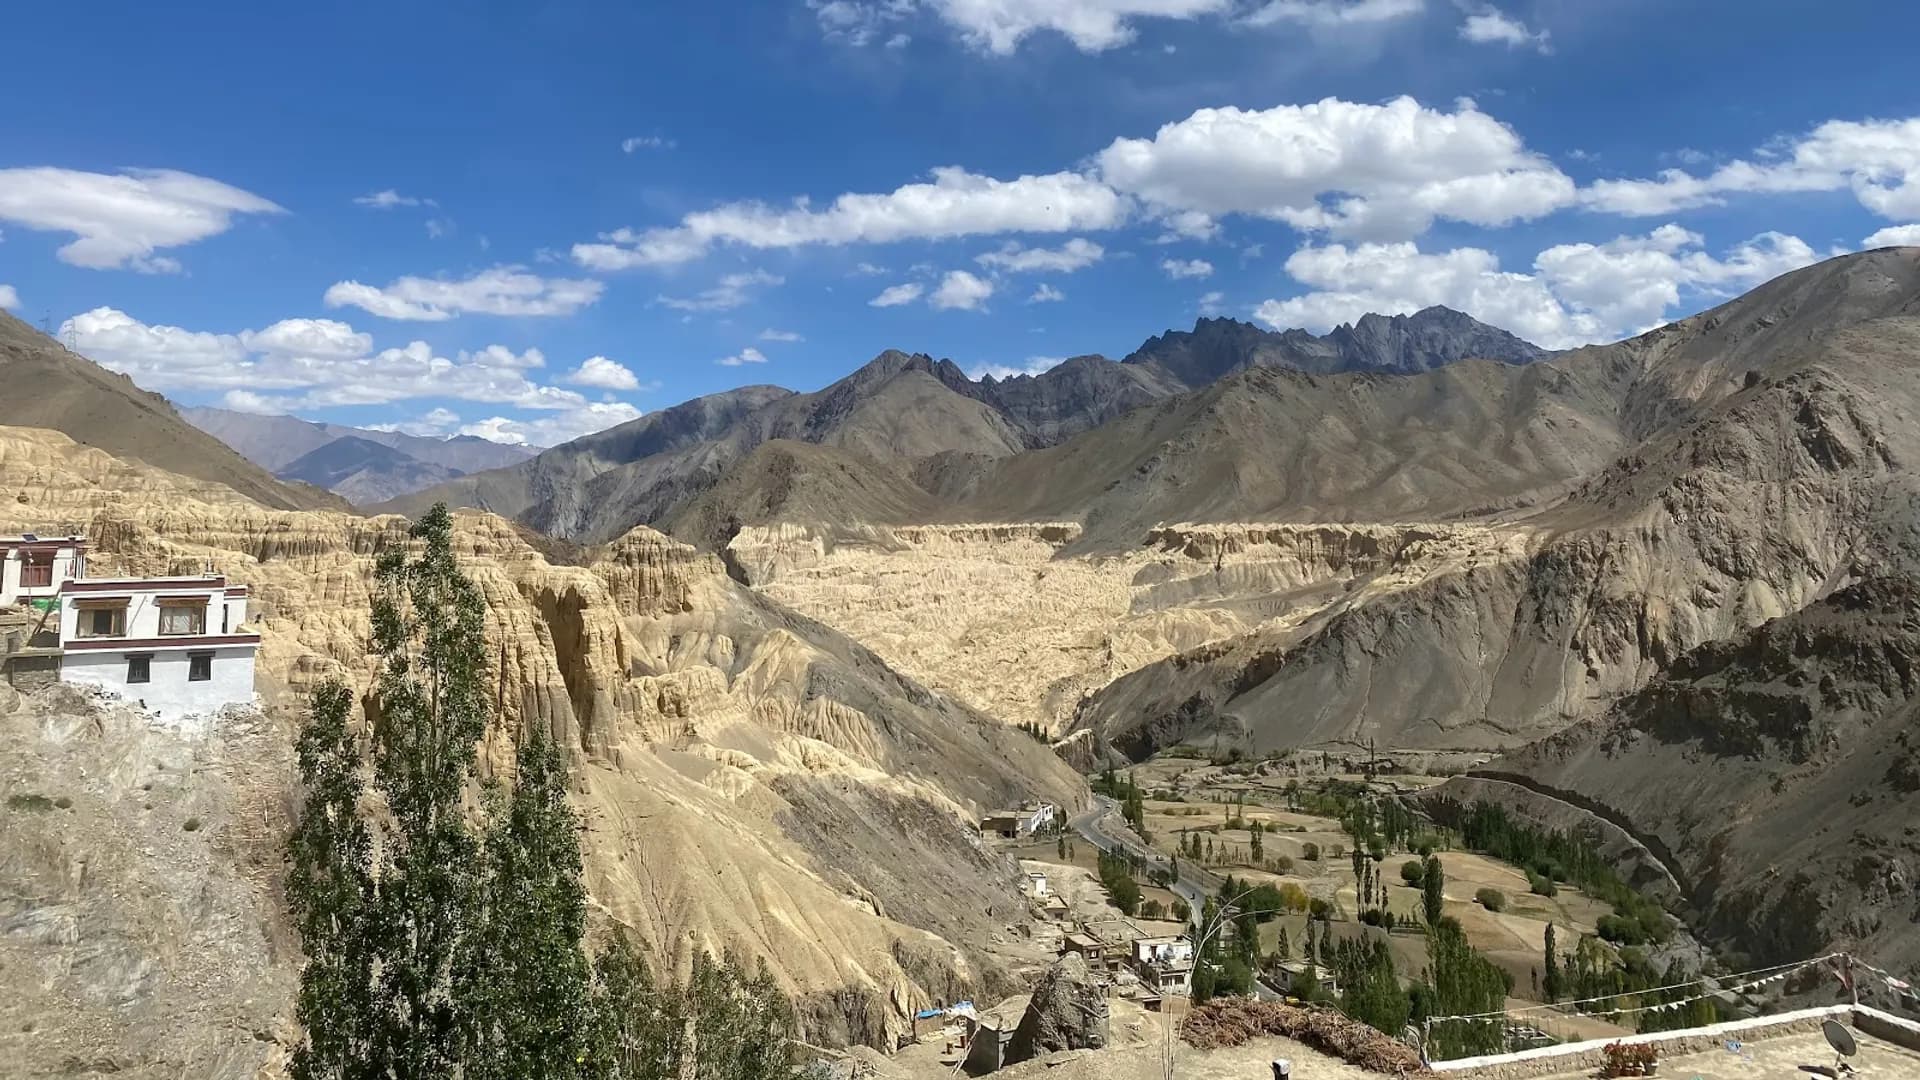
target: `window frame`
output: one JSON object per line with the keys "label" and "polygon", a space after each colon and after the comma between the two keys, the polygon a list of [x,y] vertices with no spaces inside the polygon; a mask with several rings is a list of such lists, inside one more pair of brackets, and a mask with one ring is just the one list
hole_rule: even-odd
{"label": "window frame", "polygon": [[211,681],[214,656],[214,652],[193,652],[188,654],[188,662],[187,682]]}
{"label": "window frame", "polygon": [[[118,638],[126,636],[129,607],[125,604],[84,607],[79,610],[80,617],[77,622],[75,636],[84,639]],[[96,621],[103,612],[109,616],[109,630],[103,633],[98,631]]]}
{"label": "window frame", "polygon": [[[153,654],[149,653],[126,654],[128,667],[125,681],[129,685],[149,684],[152,680],[152,666]],[[141,677],[135,678],[136,664]]]}
{"label": "window frame", "polygon": [[[177,603],[165,603],[158,606],[158,635],[164,637],[200,636],[206,634],[206,617],[207,609],[205,604]],[[188,623],[190,628],[185,630],[169,630],[168,625],[170,616],[181,612],[189,613]]]}
{"label": "window frame", "polygon": [[24,589],[31,588],[50,588],[54,583],[54,575],[57,553],[50,551],[23,550],[20,554],[20,587]]}

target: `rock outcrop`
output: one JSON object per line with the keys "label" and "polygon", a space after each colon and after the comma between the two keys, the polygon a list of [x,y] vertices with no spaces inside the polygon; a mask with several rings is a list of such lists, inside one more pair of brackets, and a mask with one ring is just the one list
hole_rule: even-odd
{"label": "rock outcrop", "polygon": [[1070,953],[1055,963],[1038,984],[1008,1047],[1006,1064],[1012,1064],[1057,1051],[1103,1048],[1107,1043],[1109,1034],[1109,1008],[1105,981],[1093,975],[1082,956]]}

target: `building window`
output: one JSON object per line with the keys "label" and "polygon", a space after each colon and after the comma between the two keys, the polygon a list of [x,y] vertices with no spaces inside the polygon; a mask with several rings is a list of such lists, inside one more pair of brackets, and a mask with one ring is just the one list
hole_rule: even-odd
{"label": "building window", "polygon": [[206,609],[204,605],[196,606],[169,606],[160,607],[159,633],[164,636],[195,635],[204,633]]}
{"label": "building window", "polygon": [[76,636],[84,638],[125,636],[126,610],[124,606],[104,607],[84,608],[80,610]]}
{"label": "building window", "polygon": [[39,588],[50,587],[53,583],[54,553],[50,551],[23,551],[22,556],[22,565],[20,583],[21,588]]}
{"label": "building window", "polygon": [[151,655],[131,655],[127,657],[128,664],[126,678],[127,684],[142,684],[151,682]]}
{"label": "building window", "polygon": [[210,681],[212,676],[212,669],[213,653],[191,653],[189,657],[188,681]]}

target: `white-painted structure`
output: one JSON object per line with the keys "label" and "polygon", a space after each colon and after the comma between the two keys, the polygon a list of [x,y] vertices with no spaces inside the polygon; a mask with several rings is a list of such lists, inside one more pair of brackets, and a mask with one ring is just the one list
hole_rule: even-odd
{"label": "white-painted structure", "polygon": [[81,536],[49,537],[28,534],[16,536],[0,536],[0,608],[34,600],[51,600],[57,597],[61,584],[84,575],[86,540]]}
{"label": "white-painted structure", "polygon": [[1048,876],[1044,871],[1027,871],[1026,878],[1028,896],[1038,899],[1047,897],[1050,893],[1050,888]]}
{"label": "white-painted structure", "polygon": [[95,686],[137,702],[166,721],[176,723],[195,715],[208,715],[229,704],[251,704],[254,699],[254,668],[260,635],[244,630],[249,592],[245,585],[230,585],[222,575],[149,579],[69,579],[60,588],[61,681]]}
{"label": "white-painted structure", "polygon": [[1139,937],[1132,942],[1136,964],[1191,964],[1194,956],[1193,941],[1185,936]]}

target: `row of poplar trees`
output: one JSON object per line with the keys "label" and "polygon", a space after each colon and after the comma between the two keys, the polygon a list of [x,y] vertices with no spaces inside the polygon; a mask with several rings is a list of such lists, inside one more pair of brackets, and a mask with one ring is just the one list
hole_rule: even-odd
{"label": "row of poplar trees", "polygon": [[353,695],[337,682],[319,689],[297,747],[305,804],[289,843],[289,899],[306,955],[296,1007],[306,1035],[291,1064],[296,1080],[788,1080],[802,1075],[792,1055],[795,1026],[790,1006],[766,972],[699,954],[686,981],[658,980],[623,936],[588,958],[578,821],[566,797],[567,774],[558,746],[537,730],[520,740],[512,785],[478,779],[475,754],[492,720],[481,593],[461,572],[452,550],[452,515],[436,505],[409,532],[416,544],[391,548],[378,558],[371,647],[381,662],[363,735],[350,723]]}

